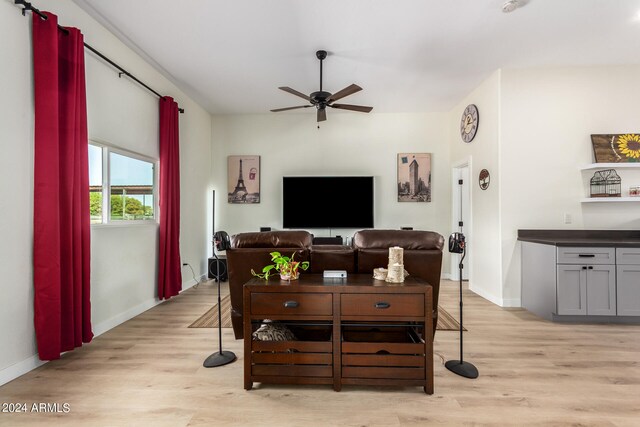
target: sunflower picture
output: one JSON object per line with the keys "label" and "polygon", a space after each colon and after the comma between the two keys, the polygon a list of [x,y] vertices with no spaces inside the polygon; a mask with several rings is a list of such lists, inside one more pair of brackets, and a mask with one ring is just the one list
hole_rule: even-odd
{"label": "sunflower picture", "polygon": [[640,162],[640,134],[632,133],[624,134],[611,134],[591,135],[592,142],[594,153],[596,163],[621,163]]}
{"label": "sunflower picture", "polygon": [[617,142],[618,146],[618,150],[627,157],[636,159],[640,158],[640,135],[636,134],[623,134],[625,135],[620,135]]}

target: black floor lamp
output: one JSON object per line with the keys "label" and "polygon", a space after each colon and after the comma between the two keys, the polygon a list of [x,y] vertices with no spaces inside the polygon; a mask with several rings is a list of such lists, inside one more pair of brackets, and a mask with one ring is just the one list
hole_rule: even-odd
{"label": "black floor lamp", "polygon": [[226,250],[230,248],[230,240],[228,234],[222,230],[214,234],[213,242],[214,246],[213,255],[216,261],[216,273],[211,275],[218,284],[218,321],[219,351],[212,354],[204,361],[203,366],[208,368],[222,366],[234,362],[236,359],[236,355],[230,351],[222,351],[222,335],[221,300],[221,277],[223,277],[223,272],[220,271],[220,264],[219,259],[216,253],[216,249],[220,251]]}
{"label": "black floor lamp", "polygon": [[445,367],[456,374],[464,377],[474,379],[478,377],[479,373],[476,367],[472,364],[463,360],[463,298],[462,293],[463,271],[463,263],[466,253],[465,236],[461,233],[452,233],[449,239],[449,253],[455,253],[462,254],[459,265],[459,286],[460,292],[459,296],[460,318],[460,360],[450,360],[445,363]]}

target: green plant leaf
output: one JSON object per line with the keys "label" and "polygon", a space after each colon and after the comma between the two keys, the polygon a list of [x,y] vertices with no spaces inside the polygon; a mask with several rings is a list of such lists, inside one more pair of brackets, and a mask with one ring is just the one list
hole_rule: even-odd
{"label": "green plant leaf", "polygon": [[262,270],[263,273],[267,273],[271,270],[277,266],[274,265],[269,265],[265,266]]}

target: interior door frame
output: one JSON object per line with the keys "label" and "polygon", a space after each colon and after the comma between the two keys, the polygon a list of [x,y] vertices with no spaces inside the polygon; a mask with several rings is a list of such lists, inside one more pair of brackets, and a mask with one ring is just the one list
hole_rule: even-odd
{"label": "interior door frame", "polygon": [[[451,230],[456,232],[460,230],[458,225],[460,208],[460,185],[457,183],[465,169],[467,170],[467,176],[462,178],[466,180],[468,191],[468,200],[463,200],[463,207],[466,202],[468,208],[467,213],[468,218],[463,218],[467,247],[467,251],[464,262],[463,279],[471,281],[473,271],[471,260],[473,253],[473,231],[472,197],[473,193],[472,170],[472,156],[468,157],[452,162],[451,179],[452,186],[451,199]],[[459,262],[461,255],[457,254],[450,254],[450,274],[451,280],[459,281]]]}

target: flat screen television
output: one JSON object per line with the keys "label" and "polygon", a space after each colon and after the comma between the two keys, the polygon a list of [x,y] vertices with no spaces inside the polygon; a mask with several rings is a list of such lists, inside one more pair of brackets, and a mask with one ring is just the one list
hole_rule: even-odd
{"label": "flat screen television", "polygon": [[283,228],[374,228],[374,180],[372,176],[336,176],[334,177],[283,177]]}

